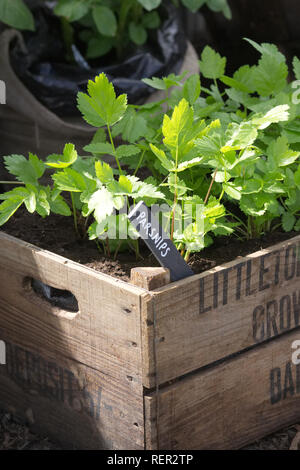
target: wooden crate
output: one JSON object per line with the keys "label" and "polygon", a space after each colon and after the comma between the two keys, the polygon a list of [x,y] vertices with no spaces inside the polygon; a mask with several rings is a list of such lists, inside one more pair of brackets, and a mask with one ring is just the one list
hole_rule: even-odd
{"label": "wooden crate", "polygon": [[[34,429],[67,445],[87,449],[227,449],[238,448],[286,425],[296,423],[300,418],[300,366],[292,363],[292,343],[300,338],[300,236],[291,240],[182,281],[155,288],[155,283],[166,282],[166,276],[148,276],[140,271],[141,287],[122,282],[16,239],[0,232],[0,339],[6,343],[7,365],[0,365],[0,406],[26,420]],[[79,313],[64,311],[42,299],[32,290],[30,279],[36,279],[56,288],[71,291],[78,299]]]}

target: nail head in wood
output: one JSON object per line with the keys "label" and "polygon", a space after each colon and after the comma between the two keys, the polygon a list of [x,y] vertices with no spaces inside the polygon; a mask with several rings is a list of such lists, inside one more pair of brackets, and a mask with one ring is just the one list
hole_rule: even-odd
{"label": "nail head in wood", "polygon": [[144,267],[140,268],[133,268],[131,271],[131,283],[137,286],[145,289],[150,291],[166,285],[170,283],[170,271],[167,269],[159,267],[154,268],[150,267]]}

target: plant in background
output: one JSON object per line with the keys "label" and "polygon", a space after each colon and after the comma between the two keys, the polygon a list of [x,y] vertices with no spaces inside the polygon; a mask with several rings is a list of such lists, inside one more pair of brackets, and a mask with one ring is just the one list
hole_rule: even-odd
{"label": "plant in background", "polygon": [[32,14],[30,10],[26,4],[23,0],[0,0],[0,21],[7,25],[17,29],[24,30],[28,30],[33,31],[35,27],[34,24],[34,19]]}
{"label": "plant in background", "polygon": [[[158,8],[162,5],[162,0],[86,0],[83,2],[80,0],[58,0],[58,3],[54,11],[57,15],[62,17],[70,23],[79,22],[82,26],[86,27],[81,34],[81,39],[87,43],[87,58],[95,58],[107,54],[111,49],[115,48],[119,59],[130,42],[140,46],[146,43],[148,38],[148,31],[159,27],[161,20]],[[222,11],[227,18],[231,18],[231,12],[226,0],[182,0],[182,4],[194,13],[205,4],[215,11]],[[169,0],[179,7],[180,4],[179,0]]]}
{"label": "plant in background", "polygon": [[[74,42],[74,31],[73,24],[81,25],[80,39],[86,43],[86,57],[91,59],[100,57],[115,49],[119,59],[128,45],[132,43],[139,46],[147,42],[149,31],[159,28],[161,21],[159,9],[163,0],[58,0],[54,9],[54,13],[61,18],[63,35],[67,48]],[[34,31],[35,27],[32,13],[24,0],[0,0],[0,21],[16,29]],[[178,6],[182,5],[194,13],[205,4],[214,11],[222,11],[227,18],[231,18],[231,12],[226,0],[167,0]]]}

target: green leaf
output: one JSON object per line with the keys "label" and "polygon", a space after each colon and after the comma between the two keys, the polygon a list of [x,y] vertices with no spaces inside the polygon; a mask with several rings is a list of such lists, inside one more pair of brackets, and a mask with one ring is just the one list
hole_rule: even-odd
{"label": "green leaf", "polygon": [[78,155],[74,145],[70,143],[66,144],[63,151],[63,155],[51,154],[47,159],[46,165],[53,168],[66,168],[72,165],[77,159]]}
{"label": "green leaf", "polygon": [[293,68],[294,74],[297,80],[300,80],[300,61],[298,57],[294,57],[293,60]]}
{"label": "green leaf", "polygon": [[92,11],[94,21],[99,32],[104,36],[115,37],[117,32],[117,20],[115,15],[113,11],[108,7],[99,5],[94,7]]}
{"label": "green leaf", "polygon": [[143,7],[144,8],[148,11],[150,11],[157,8],[161,3],[161,0],[138,0],[138,1]]}
{"label": "green leaf", "polygon": [[29,9],[26,5],[23,0],[0,0],[0,21],[14,28],[22,30],[27,30],[34,31],[35,28],[34,23],[34,19],[32,14]]}
{"label": "green leaf", "polygon": [[174,167],[174,165],[172,161],[170,161],[164,151],[156,147],[155,145],[151,144],[150,143],[150,147],[152,151],[160,161],[162,165],[166,170],[171,171]]}
{"label": "green leaf", "polygon": [[134,23],[135,22],[130,22],[129,27],[129,36],[132,41],[137,45],[142,45],[147,41],[147,37],[148,35],[146,30],[142,25]]}
{"label": "green leaf", "polygon": [[233,185],[224,183],[223,186],[223,188],[226,194],[227,194],[232,198],[236,200],[240,200],[241,198],[241,187],[234,187]]}
{"label": "green leaf", "polygon": [[68,205],[65,201],[62,196],[59,195],[55,200],[50,200],[50,210],[55,214],[61,215],[64,216],[70,216],[73,214],[72,213]]}
{"label": "green leaf", "polygon": [[111,182],[114,179],[113,170],[107,163],[98,161],[95,163],[96,175],[97,177],[103,184]]}
{"label": "green leaf", "polygon": [[90,212],[94,212],[94,216],[97,222],[100,223],[105,220],[105,218],[113,213],[114,207],[113,195],[104,187],[95,192],[91,197],[88,203],[88,207]]}
{"label": "green leaf", "polygon": [[105,55],[113,48],[114,42],[112,38],[103,36],[102,37],[96,36],[98,37],[93,37],[89,39],[87,46],[86,58],[91,59],[101,57]]}
{"label": "green leaf", "polygon": [[285,232],[290,232],[293,228],[296,222],[296,217],[292,214],[288,212],[285,212],[282,217],[282,226]]}
{"label": "green leaf", "polygon": [[62,191],[77,192],[83,192],[86,188],[86,184],[84,178],[81,174],[74,170],[70,168],[66,168],[66,169],[51,176],[56,185],[58,189]]}
{"label": "green leaf", "polygon": [[229,20],[233,17],[232,16],[231,10],[228,4],[227,0],[207,0],[207,5],[212,11],[221,12],[223,13],[225,17]]}
{"label": "green leaf", "polygon": [[275,44],[267,43],[258,44],[258,43],[248,38],[244,38],[244,41],[245,40],[249,43],[257,50],[263,55],[263,54],[268,55],[275,61],[279,63],[281,62],[285,62],[285,56],[280,52],[279,52],[278,48]]}
{"label": "green leaf", "polygon": [[45,169],[45,164],[35,155],[29,153],[29,157],[28,161],[23,155],[17,155],[5,156],[4,159],[6,169],[13,175],[16,176],[17,180],[25,183],[26,184],[35,184],[39,178],[43,176]]}
{"label": "green leaf", "polygon": [[150,29],[157,29],[160,25],[160,19],[159,15],[156,11],[152,11],[152,12],[145,14],[142,19],[142,24],[145,28]]}
{"label": "green leaf", "polygon": [[126,157],[139,154],[140,153],[140,149],[137,146],[133,145],[121,145],[117,148],[116,153],[118,158]]}
{"label": "green leaf", "polygon": [[189,105],[193,105],[199,97],[200,95],[201,89],[200,78],[198,74],[194,74],[189,77],[186,81],[183,87],[183,97],[191,104]]}
{"label": "green leaf", "polygon": [[254,92],[255,90],[254,80],[253,75],[255,71],[255,67],[250,67],[249,65],[246,65],[242,66],[234,73],[233,78],[235,81],[242,85],[246,88],[251,92]]}
{"label": "green leaf", "polygon": [[104,143],[98,142],[100,143],[91,143],[84,147],[84,150],[93,154],[103,154],[114,155],[114,153],[113,148],[111,144],[107,142],[102,142]]}
{"label": "green leaf", "polygon": [[166,90],[167,88],[165,83],[163,80],[156,77],[152,77],[154,78],[146,78],[142,79],[143,82],[149,86],[155,89],[162,90]]}
{"label": "green leaf", "polygon": [[170,150],[174,150],[178,147],[179,149],[185,146],[192,139],[193,135],[193,110],[185,99],[182,99],[179,104],[175,107],[171,119],[166,113],[163,121],[162,131],[164,136],[164,143]]}
{"label": "green leaf", "polygon": [[105,74],[103,73],[96,77],[94,82],[90,80],[88,83],[88,91],[89,95],[82,93],[78,93],[78,107],[82,113],[84,118],[88,123],[97,127],[101,127],[104,124],[111,126],[120,120],[124,116],[127,106],[127,97],[125,94],[121,95],[117,98],[116,97],[115,91],[112,83],[110,83]]}
{"label": "green leaf", "polygon": [[70,22],[78,21],[80,19],[84,16],[89,12],[89,6],[88,2],[80,0],[59,0],[53,12],[58,16],[62,16],[66,18]]}
{"label": "green leaf", "polygon": [[148,128],[146,120],[141,116],[138,115],[134,109],[128,108],[122,120],[115,125],[113,129],[113,136],[122,135],[123,140],[132,143],[138,141],[140,137],[146,136],[149,129]]}
{"label": "green leaf", "polygon": [[225,71],[226,63],[226,58],[224,57],[222,58],[219,53],[215,52],[210,46],[206,46],[203,51],[201,56],[201,60],[199,61],[200,67],[200,71],[204,76],[206,78],[213,79],[217,79],[224,75]]}
{"label": "green leaf", "polygon": [[268,160],[270,164],[270,169],[275,169],[278,167],[282,167],[287,166],[291,164],[297,160],[300,154],[300,152],[296,152],[290,149],[289,147],[287,138],[283,136],[279,136],[277,140],[273,140],[269,146],[267,150]]}
{"label": "green leaf", "polygon": [[208,136],[203,136],[202,138],[198,139],[195,140],[195,144],[197,149],[198,149],[199,153],[202,157],[214,157],[220,153],[220,149],[223,147],[223,143],[220,135],[215,133],[212,134]]}
{"label": "green leaf", "polygon": [[236,80],[230,77],[228,77],[224,75],[223,74],[220,78],[220,79],[224,84],[236,89],[242,92],[249,93],[251,93],[251,89],[250,89],[245,85],[243,83]]}
{"label": "green leaf", "polygon": [[289,106],[287,105],[280,105],[273,108],[267,112],[264,116],[260,117],[259,115],[253,116],[252,121],[258,128],[259,129],[264,129],[271,125],[272,123],[276,123],[284,121],[287,121],[289,118]]}
{"label": "green leaf", "polygon": [[257,137],[257,130],[255,125],[251,122],[243,122],[239,125],[235,123],[231,123],[228,127],[226,133],[226,138],[228,139],[226,142],[225,147],[230,147],[234,149],[244,149],[249,146],[253,144]]}
{"label": "green leaf", "polygon": [[165,198],[164,194],[157,189],[151,182],[149,183],[146,179],[145,181],[141,181],[137,178],[134,176],[128,176],[127,178],[131,181],[132,185],[132,192],[131,196],[135,199],[142,199],[146,202],[146,198],[153,199],[163,199]]}
{"label": "green leaf", "polygon": [[50,212],[50,205],[48,200],[47,193],[42,189],[41,189],[38,194],[37,201],[36,210],[39,215],[44,218],[44,217],[49,216]]}
{"label": "green leaf", "polygon": [[275,45],[268,45],[271,46],[270,50],[264,51],[258,65],[254,70],[253,77],[256,91],[262,96],[276,95],[284,89],[287,83],[288,69],[287,65],[286,65],[284,56],[280,53],[279,53]]}
{"label": "green leaf", "polygon": [[198,11],[206,2],[206,0],[182,0],[183,5],[187,8],[194,13]]}
{"label": "green leaf", "polygon": [[0,226],[4,225],[17,210],[23,203],[24,199],[16,195],[16,197],[10,197],[12,198],[6,200],[2,203],[0,205]]}

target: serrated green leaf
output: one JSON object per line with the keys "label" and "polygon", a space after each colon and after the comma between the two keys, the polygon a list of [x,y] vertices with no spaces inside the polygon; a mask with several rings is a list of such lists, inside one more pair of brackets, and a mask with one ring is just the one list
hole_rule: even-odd
{"label": "serrated green leaf", "polygon": [[111,144],[107,142],[100,142],[98,143],[91,143],[84,147],[84,150],[93,154],[103,154],[114,155],[114,153],[113,148]]}
{"label": "serrated green leaf", "polygon": [[42,190],[39,191],[37,199],[36,207],[36,211],[40,216],[44,218],[44,217],[49,216],[50,212],[50,203],[49,203],[46,191],[42,189]]}
{"label": "serrated green leaf", "polygon": [[232,198],[236,200],[240,200],[241,198],[241,192],[242,188],[233,186],[234,185],[224,183],[223,186],[223,188],[226,194],[227,194]]}
{"label": "serrated green leaf", "polygon": [[186,146],[193,136],[193,111],[186,100],[182,99],[178,105],[174,109],[171,118],[166,114],[165,114],[163,122],[162,130],[164,137],[164,143],[170,150],[174,150],[178,147],[179,149]]}
{"label": "serrated green leaf", "polygon": [[6,169],[13,175],[15,176],[17,180],[25,183],[26,184],[35,184],[40,177],[44,175],[45,168],[45,164],[35,155],[29,153],[29,159],[27,160],[24,156],[20,155],[15,155],[7,156],[3,157],[4,159]]}
{"label": "serrated green leaf", "polygon": [[17,198],[13,199],[13,198],[6,200],[2,203],[0,205],[0,226],[4,225],[24,202],[23,199]]}
{"label": "serrated green leaf", "polygon": [[186,81],[183,87],[183,97],[191,104],[189,105],[193,105],[199,97],[200,96],[201,88],[200,78],[198,74],[194,74],[189,77]]}
{"label": "serrated green leaf", "polygon": [[77,160],[78,155],[74,145],[70,143],[66,144],[63,151],[63,155],[52,154],[47,158],[46,165],[53,168],[60,168],[60,169],[69,167],[70,166]]}
{"label": "serrated green leaf", "polygon": [[58,189],[62,191],[77,192],[81,192],[86,190],[86,183],[82,175],[76,171],[70,168],[66,168],[66,169],[51,176],[56,185]]}
{"label": "serrated green leaf", "polygon": [[140,153],[140,148],[134,145],[121,145],[117,148],[116,153],[118,158],[126,157],[136,155]]}
{"label": "serrated green leaf", "polygon": [[252,117],[252,123],[256,125],[261,130],[266,128],[272,124],[272,123],[276,123],[286,121],[289,119],[289,105],[280,105],[275,107],[270,110],[263,116],[261,116],[257,115]]}
{"label": "serrated green leaf", "polygon": [[91,197],[88,203],[88,207],[91,212],[94,212],[94,216],[97,222],[100,223],[113,213],[114,207],[113,195],[104,187],[95,192]]}
{"label": "serrated green leaf", "polygon": [[163,167],[169,171],[171,171],[174,167],[174,165],[172,161],[170,161],[164,151],[156,147],[155,145],[151,144],[150,143],[150,147],[152,151],[160,161]]}
{"label": "serrated green leaf", "polygon": [[65,201],[62,196],[59,195],[55,200],[51,200],[50,203],[50,210],[55,214],[61,215],[64,216],[70,216],[73,214],[72,213],[68,205]]}
{"label": "serrated green leaf", "polygon": [[226,138],[228,139],[225,144],[225,147],[230,147],[233,149],[244,149],[249,146],[253,144],[257,137],[258,132],[256,127],[254,123],[250,122],[242,122],[241,124],[231,123],[228,127],[226,133]]}
{"label": "serrated green leaf", "polygon": [[127,98],[126,94],[120,95],[117,99],[113,85],[109,81],[104,73],[102,73],[96,77],[94,82],[90,80],[88,83],[88,91],[89,95],[82,93],[78,93],[78,107],[82,113],[85,120],[92,125],[100,128],[104,124],[111,126],[120,120],[124,115],[127,108]]}
{"label": "serrated green leaf", "polygon": [[213,79],[217,79],[224,75],[225,71],[226,63],[226,58],[224,57],[222,58],[219,53],[215,52],[210,46],[206,46],[203,51],[201,56],[201,60],[199,61],[200,67],[200,71],[204,76],[206,78]]}
{"label": "serrated green leaf", "polygon": [[95,164],[96,175],[99,180],[104,184],[104,183],[108,183],[112,181],[114,179],[113,170],[107,163],[98,161]]}
{"label": "serrated green leaf", "polygon": [[275,169],[278,167],[283,167],[287,166],[291,164],[297,160],[300,154],[300,152],[295,152],[289,148],[287,137],[281,136],[277,139],[272,141],[267,150],[268,160],[271,169]]}
{"label": "serrated green leaf", "polygon": [[146,136],[148,132],[148,128],[146,120],[141,116],[138,115],[134,109],[128,108],[124,116],[121,121],[116,124],[113,129],[113,136],[122,135],[123,140],[128,142],[133,143],[137,141],[142,137]]}
{"label": "serrated green leaf", "polygon": [[268,96],[272,95],[274,96],[279,93],[285,88],[287,84],[288,68],[285,62],[279,62],[274,59],[273,55],[264,53],[259,61],[259,63],[254,70],[253,74],[253,78],[255,86],[256,91],[262,96]]}

